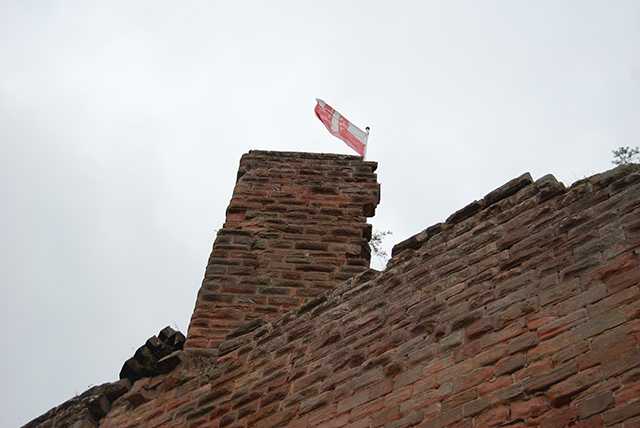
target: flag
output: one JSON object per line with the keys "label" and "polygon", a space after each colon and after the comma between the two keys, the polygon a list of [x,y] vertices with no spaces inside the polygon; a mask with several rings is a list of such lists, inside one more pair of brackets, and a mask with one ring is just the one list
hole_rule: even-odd
{"label": "flag", "polygon": [[368,132],[364,132],[350,122],[334,109],[327,104],[322,100],[316,98],[317,104],[315,108],[315,113],[331,134],[343,141],[360,155],[364,157],[367,143]]}

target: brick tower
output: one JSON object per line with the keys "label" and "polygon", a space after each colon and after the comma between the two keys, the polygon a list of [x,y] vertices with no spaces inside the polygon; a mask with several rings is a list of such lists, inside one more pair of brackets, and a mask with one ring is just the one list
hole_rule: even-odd
{"label": "brick tower", "polygon": [[373,216],[380,197],[380,189],[375,172],[378,163],[366,161],[356,156],[287,152],[251,151],[242,157],[233,196],[226,213],[226,222],[217,235],[190,323],[185,348],[215,350],[231,331],[250,321],[255,325],[271,320],[298,306],[306,300],[369,268],[371,228],[365,218]]}

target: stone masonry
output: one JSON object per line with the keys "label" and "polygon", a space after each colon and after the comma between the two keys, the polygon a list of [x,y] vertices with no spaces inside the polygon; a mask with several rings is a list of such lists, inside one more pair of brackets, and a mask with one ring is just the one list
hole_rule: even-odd
{"label": "stone masonry", "polygon": [[356,274],[369,268],[370,254],[368,242],[371,237],[371,226],[366,223],[366,217],[373,216],[380,197],[380,187],[374,173],[378,163],[363,161],[361,157],[353,156],[301,153],[252,151],[241,158],[237,182],[226,215],[226,221],[216,238],[188,331],[186,349],[216,349],[230,331],[249,321],[254,321],[253,326],[277,318],[309,299],[323,293]]}
{"label": "stone masonry", "polygon": [[[534,182],[526,173],[448,217],[446,222],[434,225],[396,246],[386,271],[365,270],[265,323],[247,320],[218,343],[215,354],[181,351],[179,365],[169,373],[136,381],[128,391],[112,402],[99,421],[100,428],[166,427],[259,428],[292,427],[482,428],[489,427],[640,427],[640,166],[630,165],[585,179],[568,189],[549,175]],[[56,421],[39,419],[27,427],[57,427]]]}

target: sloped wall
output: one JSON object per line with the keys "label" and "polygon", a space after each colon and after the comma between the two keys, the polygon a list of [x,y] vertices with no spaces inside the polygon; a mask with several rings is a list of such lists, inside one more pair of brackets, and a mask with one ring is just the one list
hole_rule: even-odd
{"label": "sloped wall", "polygon": [[221,342],[217,359],[209,361],[187,360],[173,373],[136,382],[131,392],[118,399],[100,427],[403,427],[582,426],[640,427],[640,306],[638,285],[640,281],[640,168],[631,165],[592,177],[567,189],[549,175],[533,183],[527,173],[454,214],[444,223],[433,226],[395,247],[393,259],[385,272],[366,271],[272,322]]}
{"label": "sloped wall", "polygon": [[373,216],[380,197],[380,186],[374,173],[378,163],[364,161],[359,156],[284,152],[252,151],[242,157],[233,196],[227,211],[224,227],[219,231],[208,263],[188,332],[185,348],[215,350],[231,330],[248,321],[260,322],[272,320],[369,267],[370,256],[368,242],[371,237],[371,226],[366,223],[366,218]]}

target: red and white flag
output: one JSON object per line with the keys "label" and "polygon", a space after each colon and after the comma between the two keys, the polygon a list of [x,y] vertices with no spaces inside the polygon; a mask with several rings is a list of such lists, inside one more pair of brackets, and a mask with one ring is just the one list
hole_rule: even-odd
{"label": "red and white flag", "polygon": [[343,141],[360,155],[364,157],[365,155],[367,140],[368,136],[368,132],[364,132],[350,122],[334,109],[327,104],[322,100],[316,98],[317,104],[315,108],[315,113],[331,134]]}

